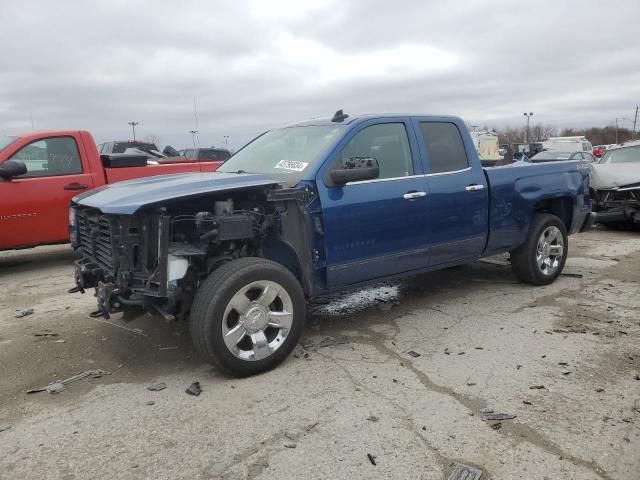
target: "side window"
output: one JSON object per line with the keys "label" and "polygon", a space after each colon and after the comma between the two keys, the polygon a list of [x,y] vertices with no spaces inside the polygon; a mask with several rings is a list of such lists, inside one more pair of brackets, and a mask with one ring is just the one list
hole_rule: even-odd
{"label": "side window", "polygon": [[60,137],[41,140],[32,143],[22,148],[11,157],[12,159],[21,160],[27,165],[27,173],[21,177],[37,177],[66,175],[82,173],[82,169],[80,157],[75,141],[70,137]]}
{"label": "side window", "polygon": [[406,129],[404,123],[386,123],[367,127],[357,133],[345,147],[341,153],[340,160],[343,164],[351,158],[375,158],[379,164],[379,178],[393,178],[414,175],[414,169]]}
{"label": "side window", "polygon": [[448,172],[466,169],[469,165],[462,138],[458,129],[453,123],[443,122],[420,122],[420,128],[426,147],[428,159],[431,169],[431,173],[439,173]]}

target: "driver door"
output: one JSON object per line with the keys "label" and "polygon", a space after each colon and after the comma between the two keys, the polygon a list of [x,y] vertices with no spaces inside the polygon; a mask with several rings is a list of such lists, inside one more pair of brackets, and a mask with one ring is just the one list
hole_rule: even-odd
{"label": "driver door", "polygon": [[327,265],[327,284],[329,288],[357,283],[428,266],[428,236],[427,183],[420,166],[416,143],[409,124],[403,121],[392,121],[366,125],[345,141],[332,164],[341,164],[350,158],[375,158],[379,165],[379,178],[328,187],[319,180],[325,234]]}
{"label": "driver door", "polygon": [[0,249],[35,246],[40,244],[55,243],[64,243],[68,241],[68,209],[71,198],[85,190],[93,188],[93,180],[87,165],[83,165],[76,142],[72,137],[65,136],[42,139],[26,145],[12,155],[10,159],[23,161],[27,167],[27,173],[2,183],[0,189],[2,200],[2,213],[0,217]]}

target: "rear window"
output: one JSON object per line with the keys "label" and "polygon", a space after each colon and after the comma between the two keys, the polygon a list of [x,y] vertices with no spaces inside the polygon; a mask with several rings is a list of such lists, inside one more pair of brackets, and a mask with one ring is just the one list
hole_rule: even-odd
{"label": "rear window", "polygon": [[432,173],[440,173],[456,171],[466,169],[469,165],[461,135],[458,129],[453,123],[445,122],[420,122],[420,128],[426,147],[429,165]]}

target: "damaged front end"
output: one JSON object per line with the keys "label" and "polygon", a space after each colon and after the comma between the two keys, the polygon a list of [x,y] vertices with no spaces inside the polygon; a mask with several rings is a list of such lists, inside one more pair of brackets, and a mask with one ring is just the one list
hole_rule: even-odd
{"label": "damaged front end", "polygon": [[640,183],[638,184],[628,185],[605,190],[598,190],[594,192],[594,204],[593,208],[597,215],[597,222],[605,225],[625,227],[640,230]]}
{"label": "damaged front end", "polygon": [[[611,163],[607,164],[592,164],[590,179],[593,201],[593,210],[597,215],[597,222],[613,228],[633,229],[640,230],[640,163]],[[630,149],[618,149],[621,151]]]}
{"label": "damaged front end", "polygon": [[256,255],[260,248],[260,241],[271,229],[278,216],[278,212],[274,204],[266,200],[266,190],[261,190],[229,194],[223,198],[207,197],[172,202],[161,207],[139,210],[132,214],[105,214],[99,209],[76,203],[72,205],[70,215],[72,245],[83,255],[75,264],[75,286],[70,292],[81,292],[94,287],[98,309],[90,315],[108,317],[113,313],[125,311],[125,318],[149,311],[170,320],[187,315],[199,282],[221,263],[243,256]]}

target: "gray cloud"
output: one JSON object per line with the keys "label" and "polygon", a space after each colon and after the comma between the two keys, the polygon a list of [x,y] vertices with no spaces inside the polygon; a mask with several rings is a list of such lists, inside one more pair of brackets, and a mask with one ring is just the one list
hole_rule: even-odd
{"label": "gray cloud", "polygon": [[193,97],[197,99],[201,144],[220,144],[225,134],[236,147],[266,128],[312,117],[326,116],[341,107],[350,112],[411,112],[456,114],[480,126],[522,123],[522,111],[534,111],[534,121],[564,125],[606,125],[616,117],[630,117],[640,98],[640,41],[635,24],[640,16],[640,3],[634,0],[539,2],[487,1],[356,1],[316,0],[299,3],[293,0],[204,2],[136,1],[81,1],[2,2],[0,9],[3,21],[0,79],[0,132],[13,133],[30,129],[29,112],[33,113],[36,128],[78,128],[92,130],[97,142],[130,137],[127,121],[138,120],[141,137],[151,132],[177,147],[190,145],[193,125]]}

